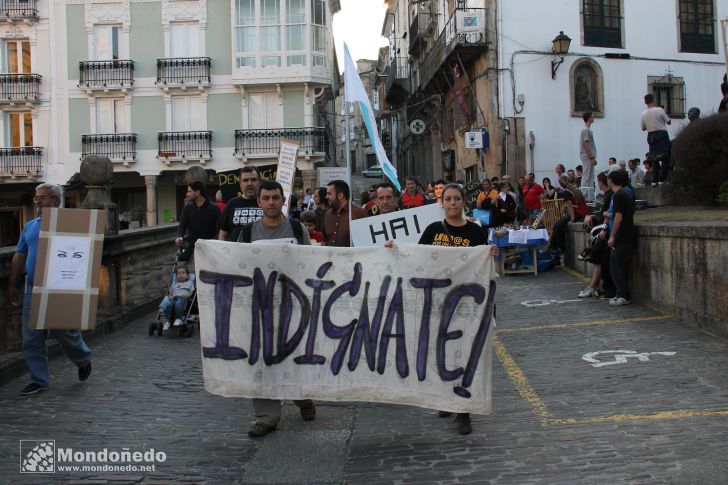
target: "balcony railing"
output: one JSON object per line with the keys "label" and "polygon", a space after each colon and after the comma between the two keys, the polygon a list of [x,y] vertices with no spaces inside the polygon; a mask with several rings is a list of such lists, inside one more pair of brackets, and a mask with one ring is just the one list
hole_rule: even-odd
{"label": "balcony railing", "polygon": [[212,158],[212,131],[187,131],[185,132],[160,132],[158,135],[158,158],[167,162],[174,160],[182,160],[180,161],[195,160],[204,161]]}
{"label": "balcony railing", "polygon": [[18,147],[0,148],[0,174],[7,176],[28,176],[33,177],[41,175],[42,167],[41,160],[43,151],[42,147],[27,146],[25,147]]}
{"label": "balcony railing", "polygon": [[211,82],[211,59],[208,57],[196,57],[194,58],[171,58],[157,59],[157,79],[156,84],[161,87],[174,86],[186,87],[187,86],[208,86]]}
{"label": "balcony railing", "polygon": [[2,0],[0,3],[0,19],[37,21],[38,19],[38,12],[36,0]]}
{"label": "balcony railing", "polygon": [[410,75],[410,66],[407,57],[394,57],[391,62],[388,71],[385,86],[385,98],[388,98],[393,85],[398,80],[408,80]]}
{"label": "balcony railing", "polygon": [[[461,8],[453,12],[436,42],[430,50],[420,68],[420,87],[427,87],[442,66],[450,60],[450,56],[457,50],[461,61],[466,65],[472,56],[483,55],[486,44],[485,22],[486,18],[486,9],[478,8]],[[448,74],[448,78],[453,77]]]}
{"label": "balcony railing", "polygon": [[41,76],[36,74],[0,74],[0,102],[8,102],[13,103],[17,102],[36,103],[40,100],[40,90]]}
{"label": "balcony railing", "polygon": [[79,81],[79,87],[89,89],[108,89],[112,88],[121,89],[127,89],[132,87],[134,82],[134,61],[130,60],[108,60],[106,61],[83,61],[79,63],[80,74]]}
{"label": "balcony railing", "polygon": [[409,28],[409,46],[408,53],[412,55],[419,53],[424,43],[423,35],[425,35],[431,19],[431,15],[427,12],[421,12],[416,14]]}
{"label": "balcony railing", "polygon": [[235,156],[243,158],[278,154],[280,147],[281,140],[290,140],[299,143],[299,155],[319,154],[324,155],[327,149],[327,137],[325,127],[309,127],[303,128],[263,129],[241,130],[235,130]]}
{"label": "balcony railing", "polygon": [[105,156],[114,161],[123,161],[125,164],[136,159],[136,150],[137,134],[133,133],[119,133],[117,134],[98,134],[82,135],[82,159],[90,155]]}

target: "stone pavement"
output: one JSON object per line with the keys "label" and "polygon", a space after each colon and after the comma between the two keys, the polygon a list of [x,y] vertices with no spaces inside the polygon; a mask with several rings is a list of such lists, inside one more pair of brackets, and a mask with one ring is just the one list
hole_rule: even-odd
{"label": "stone pavement", "polygon": [[[317,420],[303,423],[294,405],[284,405],[284,418],[277,431],[259,441],[248,438],[246,431],[252,415],[251,401],[213,396],[202,389],[199,340],[146,336],[147,319],[93,342],[94,372],[87,383],[78,383],[75,369],[65,357],[52,362],[52,389],[35,397],[19,398],[25,377],[0,387],[0,483],[120,484],[125,483],[375,484],[379,483],[610,484],[621,483],[728,484],[728,344],[641,305],[613,309],[602,299],[575,299],[584,282],[557,269],[537,276],[500,278],[497,298],[498,326],[493,369],[493,415],[473,417],[474,434],[458,436],[450,420],[439,419],[433,411],[399,406],[360,403],[319,405]],[[52,475],[19,474],[20,440],[55,440],[56,446],[78,450],[153,450],[165,452],[167,460],[156,462],[154,471],[108,472],[59,472]],[[621,352],[593,355],[590,363],[584,355],[603,351]]]}

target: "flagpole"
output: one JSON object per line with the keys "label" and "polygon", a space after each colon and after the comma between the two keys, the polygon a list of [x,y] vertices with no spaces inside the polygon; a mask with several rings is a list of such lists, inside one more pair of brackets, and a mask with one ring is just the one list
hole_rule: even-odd
{"label": "flagpole", "polygon": [[346,78],[345,76],[344,93],[344,104],[343,108],[345,112],[345,134],[346,138],[345,143],[346,157],[347,175],[350,194],[349,195],[349,207],[347,207],[348,221],[350,242],[349,246],[352,247],[351,228],[352,215],[351,215],[353,199],[353,188],[352,184],[350,142],[350,126],[349,119],[350,111],[347,93],[348,86],[346,84]]}

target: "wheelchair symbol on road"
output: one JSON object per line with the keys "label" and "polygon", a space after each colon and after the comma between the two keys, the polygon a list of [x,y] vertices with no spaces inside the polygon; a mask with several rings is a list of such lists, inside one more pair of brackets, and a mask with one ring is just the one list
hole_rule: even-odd
{"label": "wheelchair symbol on road", "polygon": [[[601,351],[588,353],[583,355],[582,359],[596,368],[621,364],[627,364],[629,358],[636,359],[641,363],[648,362],[650,361],[650,356],[673,356],[677,353],[672,351],[664,352],[644,352],[640,353],[630,350],[608,350],[606,351]],[[612,356],[615,360],[607,361],[602,361],[598,359],[598,357],[607,357]]]}
{"label": "wheelchair symbol on road", "polygon": [[521,305],[528,307],[538,307],[552,305],[558,305],[566,303],[579,302],[584,301],[579,299],[563,300],[559,300],[548,299],[544,300],[532,300],[521,302]]}

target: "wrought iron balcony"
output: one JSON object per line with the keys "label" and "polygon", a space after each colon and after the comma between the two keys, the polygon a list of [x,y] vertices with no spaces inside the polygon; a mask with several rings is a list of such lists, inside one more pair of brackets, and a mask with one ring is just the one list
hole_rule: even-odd
{"label": "wrought iron balcony", "polygon": [[391,62],[388,71],[385,86],[385,98],[388,103],[396,105],[405,100],[407,93],[405,88],[406,84],[409,80],[410,74],[410,66],[407,57],[394,57]]}
{"label": "wrought iron balcony", "polygon": [[0,20],[6,20],[11,22],[17,20],[34,21],[38,21],[38,12],[36,0],[2,0],[0,3]]}
{"label": "wrought iron balcony", "polygon": [[487,10],[479,8],[458,8],[453,12],[437,40],[427,55],[420,67],[420,87],[428,91],[435,89],[435,83],[431,82],[439,75],[443,78],[442,85],[446,86],[451,84],[453,75],[452,66],[455,62],[462,63],[466,70],[476,58],[484,54],[487,45],[485,27]]}
{"label": "wrought iron balcony", "polygon": [[82,135],[82,159],[90,155],[105,156],[116,162],[123,162],[125,166],[136,160],[136,150],[137,134],[133,133],[119,133],[117,134],[96,134]]}
{"label": "wrought iron balcony", "polygon": [[42,77],[36,74],[0,74],[0,103],[29,103],[34,104],[40,101],[40,85]]}
{"label": "wrought iron balcony", "polygon": [[211,85],[211,58],[207,57],[197,57],[193,58],[171,58],[157,59],[157,77],[156,84],[166,89],[170,87],[179,87],[183,89],[189,86],[202,88]]}
{"label": "wrought iron balcony", "polygon": [[25,146],[27,147],[14,147],[0,148],[0,175],[14,177],[37,177],[42,175],[42,160],[43,147]]}
{"label": "wrought iron balcony", "polygon": [[134,61],[130,60],[108,60],[104,61],[81,61],[79,64],[80,74],[78,86],[83,89],[91,90],[98,89],[108,90],[111,89],[120,89],[125,91],[133,86],[134,80]]}
{"label": "wrought iron balcony", "polygon": [[204,162],[212,158],[212,131],[187,131],[185,132],[160,132],[158,135],[158,153],[157,157],[169,165],[171,161],[180,161],[185,162],[193,160],[199,161],[204,164]]}
{"label": "wrought iron balcony", "polygon": [[241,158],[272,156],[279,154],[281,140],[290,140],[299,143],[299,156],[307,156],[316,155],[325,156],[328,141],[325,127],[309,127],[303,128],[235,130],[235,156]]}
{"label": "wrought iron balcony", "polygon": [[425,42],[423,37],[425,36],[431,20],[431,14],[427,12],[418,12],[415,16],[410,26],[408,35],[409,39],[409,45],[408,54],[413,55],[418,54],[421,50]]}

